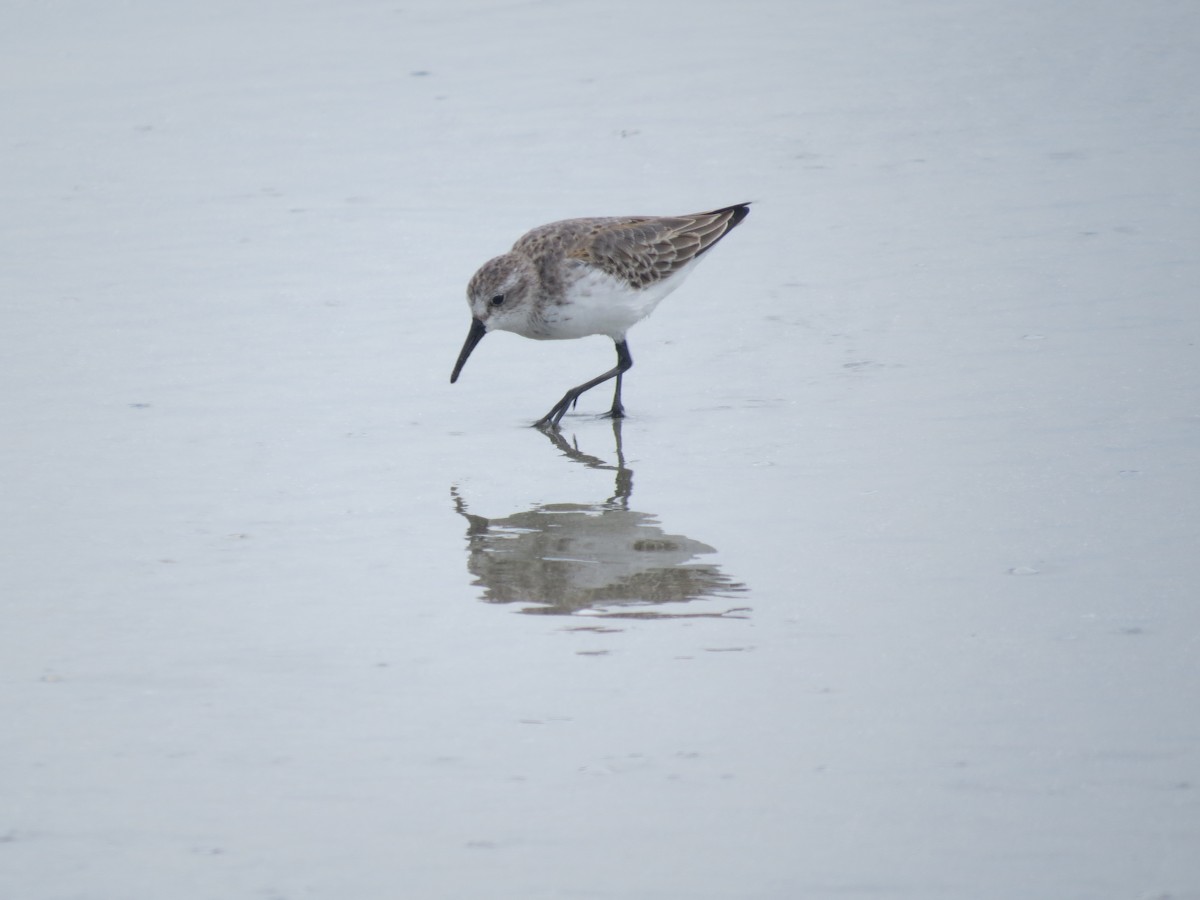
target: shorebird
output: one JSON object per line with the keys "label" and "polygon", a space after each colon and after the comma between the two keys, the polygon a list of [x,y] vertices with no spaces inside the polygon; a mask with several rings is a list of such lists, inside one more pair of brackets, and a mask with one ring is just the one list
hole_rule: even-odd
{"label": "shorebird", "polygon": [[475,346],[489,331],[504,330],[537,340],[573,339],[596,334],[608,336],[614,341],[618,360],[615,368],[571,389],[534,425],[555,428],[583,393],[615,377],[614,401],[608,414],[616,419],[625,415],[621,399],[622,376],[633,365],[626,338],[628,329],[651,313],[660,301],[679,286],[704,255],[749,214],[749,204],[743,203],[703,213],[677,216],[634,216],[567,219],[535,228],[518,239],[512,250],[485,263],[473,276],[466,291],[473,322],[449,380],[454,383]]}

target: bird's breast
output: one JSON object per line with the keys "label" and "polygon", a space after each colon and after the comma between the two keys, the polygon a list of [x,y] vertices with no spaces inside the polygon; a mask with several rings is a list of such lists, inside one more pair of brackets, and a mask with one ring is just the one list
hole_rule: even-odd
{"label": "bird's breast", "polygon": [[628,282],[589,265],[580,264],[573,267],[564,278],[558,295],[543,295],[540,311],[545,339],[571,339],[600,333],[618,340],[633,325],[650,314],[661,300],[679,285],[686,273],[678,272],[673,276],[640,289],[632,287]]}

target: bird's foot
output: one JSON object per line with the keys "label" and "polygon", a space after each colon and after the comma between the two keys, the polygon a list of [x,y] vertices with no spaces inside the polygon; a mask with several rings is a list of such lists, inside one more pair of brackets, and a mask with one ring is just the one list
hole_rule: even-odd
{"label": "bird's foot", "polygon": [[534,426],[542,430],[557,430],[561,421],[568,409],[572,407],[579,397],[573,397],[568,395],[557,404],[543,417],[533,424]]}

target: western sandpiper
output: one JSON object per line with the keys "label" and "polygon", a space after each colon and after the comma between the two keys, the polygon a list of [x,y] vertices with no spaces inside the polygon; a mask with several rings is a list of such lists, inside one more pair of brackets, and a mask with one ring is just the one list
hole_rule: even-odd
{"label": "western sandpiper", "polygon": [[648,315],[665,296],[679,286],[705,253],[748,215],[748,204],[740,204],[708,212],[668,217],[640,216],[568,219],[535,228],[520,238],[509,252],[485,263],[470,280],[467,293],[473,322],[449,380],[455,382],[473,349],[489,331],[502,330],[539,340],[572,339],[595,334],[609,336],[615,343],[618,364],[612,369],[568,391],[536,425],[554,427],[583,393],[610,379],[617,379],[610,415],[615,418],[625,415],[621,400],[622,375],[633,365],[625,337],[629,328]]}

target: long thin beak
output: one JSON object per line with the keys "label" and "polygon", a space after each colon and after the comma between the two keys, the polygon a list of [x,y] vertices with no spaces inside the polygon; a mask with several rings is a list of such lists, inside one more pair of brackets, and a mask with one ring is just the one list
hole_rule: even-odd
{"label": "long thin beak", "polygon": [[450,381],[455,384],[463,367],[474,348],[488,331],[480,319],[473,319],[468,335],[453,370]]}

